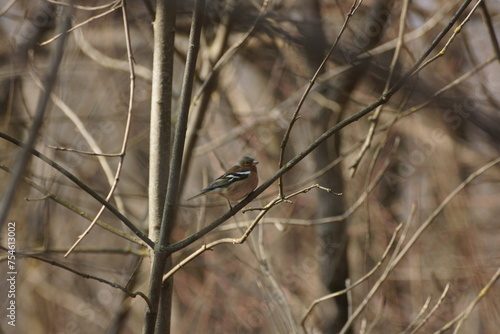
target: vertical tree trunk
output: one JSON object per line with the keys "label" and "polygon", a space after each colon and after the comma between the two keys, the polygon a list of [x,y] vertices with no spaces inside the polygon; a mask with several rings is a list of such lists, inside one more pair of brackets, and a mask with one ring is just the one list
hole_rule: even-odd
{"label": "vertical tree trunk", "polygon": [[151,106],[149,161],[149,188],[148,192],[149,202],[149,239],[157,242],[161,222],[169,172],[170,143],[171,131],[172,89],[175,31],[176,1],[157,1],[156,14],[153,27],[154,31],[153,72]]}
{"label": "vertical tree trunk", "polygon": [[[169,175],[170,157],[171,119],[174,48],[176,9],[176,0],[156,2],[156,13],[153,27],[154,31],[153,70],[150,129],[149,176],[149,187],[148,191],[149,203],[149,236],[151,240],[158,242]],[[163,298],[170,298],[172,291],[171,284],[160,291],[152,291],[153,286],[159,285],[160,275],[155,281],[153,277],[150,281],[150,292],[149,296],[151,303],[155,309],[148,309],[146,312],[143,333],[154,333],[155,324],[158,313],[158,307],[161,294],[163,294]],[[170,307],[163,309],[160,316],[170,320]],[[153,261],[158,254],[155,250]]]}

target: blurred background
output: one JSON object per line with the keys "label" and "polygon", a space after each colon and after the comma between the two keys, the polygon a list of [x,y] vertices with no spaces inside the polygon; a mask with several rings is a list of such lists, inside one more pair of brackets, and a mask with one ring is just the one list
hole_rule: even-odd
{"label": "blurred background", "polygon": [[[442,54],[409,79],[405,76],[466,1],[398,1],[366,0],[358,7],[347,1],[258,1],[208,0],[206,6],[181,184],[180,205],[172,241],[179,241],[217,218],[229,209],[223,198],[211,197],[186,201],[246,154],[257,159],[261,183],[278,170],[282,140],[305,89],[336,39],[340,38],[303,105],[284,151],[285,163],[331,127],[376,101],[383,93],[403,80],[407,81],[385,106],[340,130],[283,176],[285,196],[317,184],[341,195],[314,187],[271,209],[243,245],[223,245],[201,255],[174,274],[173,333],[434,333],[454,319],[460,320],[459,333],[497,333],[500,326],[500,291],[497,283],[490,286],[476,305],[475,299],[488,282],[495,282],[500,264],[500,168],[496,164],[456,191],[470,175],[500,156],[500,51],[498,44],[500,5],[497,1],[472,2],[426,59]],[[126,21],[119,1],[73,1],[72,30],[66,41],[63,60],[35,148],[73,174],[104,197],[114,182],[124,139],[127,145],[118,184],[110,201],[141,230],[148,233],[148,169],[153,47],[153,1],[128,1]],[[149,283],[150,259],[146,247],[107,209],[97,224],[68,258],[63,256],[101,208],[100,204],[48,164],[33,157],[18,189],[7,221],[16,221],[16,283],[17,325],[14,329],[6,321],[8,285],[0,284],[0,333],[140,333],[146,303],[108,285],[73,273],[69,269],[146,293]],[[22,141],[27,138],[55,42],[56,28],[63,2],[14,0],[0,4],[0,131]],[[193,1],[177,1],[172,110],[177,108],[187,49]],[[173,255],[177,264],[203,244],[224,237],[240,237],[259,211],[241,212],[197,242]],[[0,143],[0,192],[3,196],[20,148],[1,138]],[[126,43],[131,45],[135,76],[129,137],[125,138],[131,84]],[[263,207],[279,193],[276,182],[248,206]],[[0,233],[0,268],[7,273],[7,224]],[[339,296],[322,301],[306,314],[313,301],[361,280],[360,284]],[[456,27],[471,15],[456,38],[450,40]],[[211,71],[223,56],[220,71]],[[126,40],[124,22],[131,33]]]}

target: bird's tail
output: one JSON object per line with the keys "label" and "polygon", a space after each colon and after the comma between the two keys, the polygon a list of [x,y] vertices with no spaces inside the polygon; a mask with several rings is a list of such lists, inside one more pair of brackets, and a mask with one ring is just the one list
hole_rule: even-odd
{"label": "bird's tail", "polygon": [[198,197],[200,197],[207,194],[211,189],[204,189],[202,192],[194,196],[187,199],[186,201],[189,201]]}

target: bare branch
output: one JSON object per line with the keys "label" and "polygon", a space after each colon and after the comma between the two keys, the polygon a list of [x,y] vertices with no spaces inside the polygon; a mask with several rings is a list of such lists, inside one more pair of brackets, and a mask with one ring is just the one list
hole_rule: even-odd
{"label": "bare branch", "polygon": [[[45,188],[26,177],[22,179],[24,182],[43,194],[43,199],[48,199],[52,200],[57,203],[89,221],[93,222],[94,218],[91,215],[76,206],[53,193],[49,191]],[[141,246],[145,246],[144,242],[140,239],[132,235],[130,235],[100,220],[96,220],[96,224],[102,228],[124,239],[139,245]],[[9,173],[12,171],[6,166],[0,163],[0,169],[4,170]]]}
{"label": "bare branch", "polygon": [[[121,7],[124,27],[125,41],[126,42],[130,76],[130,86],[128,106],[127,117],[123,138],[122,145],[119,157],[120,157],[112,184],[105,201],[109,201],[113,195],[118,183],[123,166],[130,130],[134,97],[135,89],[135,76],[133,60],[127,15],[126,2],[123,2]],[[104,211],[106,207],[102,206],[94,219],[85,231],[78,237],[77,241],[73,244],[65,255],[66,258],[71,252],[88,234]],[[122,212],[126,212],[123,203],[118,196],[117,205]],[[100,160],[103,157],[99,157]]]}
{"label": "bare branch", "polygon": [[[310,80],[302,96],[297,105],[288,127],[283,137],[280,147],[280,151],[279,168],[283,167],[284,161],[284,153],[287,143],[289,139],[292,128],[295,123],[299,118],[299,113],[306,99],[315,83],[319,75],[322,71],[328,60],[335,49],[349,22],[352,17],[361,4],[363,0],[354,0],[352,5],[342,26],[334,42],[313,76]],[[278,182],[279,188],[279,193],[280,197],[284,198],[283,187],[283,183],[281,175]]]}
{"label": "bare branch", "polygon": [[[51,159],[34,149],[30,149],[30,153],[49,165],[74,183],[92,197],[104,206],[111,212],[151,248],[154,248],[154,243],[128,219],[108,201],[63,167]],[[23,144],[18,140],[4,133],[0,132],[0,137],[18,146],[23,147]]]}

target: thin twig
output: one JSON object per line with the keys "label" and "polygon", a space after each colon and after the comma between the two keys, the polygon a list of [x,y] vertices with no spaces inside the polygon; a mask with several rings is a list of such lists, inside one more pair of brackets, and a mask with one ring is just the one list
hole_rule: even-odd
{"label": "thin twig", "polygon": [[70,33],[76,29],[80,28],[85,25],[95,20],[103,17],[111,13],[120,8],[120,7],[119,3],[123,1],[117,1],[114,6],[110,9],[100,14],[94,16],[80,23],[75,25],[69,29],[69,28],[64,32],[59,33],[47,40],[39,44],[42,46],[44,46],[56,40],[62,36],[64,34]]}
{"label": "thin twig", "polygon": [[[398,119],[408,116],[424,108],[428,105],[432,103],[435,99],[447,91],[459,85],[483,69],[488,65],[492,63],[496,60],[496,57],[491,57],[483,63],[477,66],[470,71],[462,75],[446,85],[440,89],[436,92],[424,102],[419,105],[405,109],[399,116],[398,114]],[[380,130],[385,130],[385,126],[384,128]]]}
{"label": "thin twig", "polygon": [[248,31],[244,34],[240,40],[229,48],[218,60],[210,72],[206,77],[203,83],[195,95],[193,99],[193,103],[197,101],[200,98],[201,94],[207,85],[211,80],[212,76],[220,70],[220,69],[236,52],[239,49],[246,43],[253,33],[259,23],[264,17],[266,13],[267,8],[269,4],[269,0],[264,0],[257,17],[252,25]]}
{"label": "thin twig", "polygon": [[[88,57],[93,60],[100,65],[107,68],[114,69],[121,71],[129,72],[129,62],[123,60],[110,57],[104,54],[94,47],[90,42],[86,40],[81,30],[76,30],[74,33],[75,40],[78,46],[83,53]],[[152,73],[150,69],[140,64],[135,64],[134,69],[136,76],[145,80],[150,83],[152,80]]]}
{"label": "thin twig", "polygon": [[65,147],[56,146],[50,145],[45,145],[46,147],[59,151],[69,152],[73,153],[77,153],[83,155],[93,156],[108,157],[119,157],[122,155],[119,153],[100,153],[93,151],[86,151]]}
{"label": "thin twig", "polygon": [[405,330],[402,331],[402,333],[404,333],[408,332],[408,330],[414,326],[415,326],[415,323],[420,320],[420,319],[424,314],[428,308],[431,300],[431,298],[429,295],[426,300],[422,306],[420,310],[410,323],[408,325]]}
{"label": "thin twig", "polygon": [[[112,186],[115,178],[111,167],[106,158],[102,155],[103,151],[91,133],[87,128],[78,115],[56,94],[52,92],[51,97],[52,101],[64,114],[73,124],[95,154],[103,170],[109,185]],[[115,199],[117,207],[121,212],[125,212],[123,201],[120,196],[115,196]],[[40,80],[33,75],[33,79],[38,85],[42,86]]]}
{"label": "thin twig", "polygon": [[266,209],[260,212],[249,227],[248,227],[243,235],[239,238],[226,238],[220,239],[210,243],[202,245],[200,248],[191,254],[171,269],[168,273],[163,276],[163,282],[169,279],[172,275],[205,251],[210,250],[219,245],[224,244],[242,244],[248,237],[258,223],[271,207],[272,207],[278,202],[282,200],[278,198],[276,198],[266,205]]}
{"label": "thin twig", "polygon": [[268,114],[263,116],[252,118],[250,121],[246,121],[240,125],[231,129],[225,133],[210,141],[201,144],[194,149],[194,155],[197,156],[203,155],[213,151],[217,148],[225,144],[230,143],[236,138],[238,138],[260,125],[263,124],[269,125],[271,122],[275,122],[278,117],[278,112],[272,111]]}
{"label": "thin twig", "polygon": [[329,189],[320,186],[316,184],[296,192],[287,196],[283,199],[279,197],[275,198],[262,208],[259,209],[260,211],[258,215],[248,227],[240,238],[225,238],[206,244],[202,245],[198,250],[194,252],[174,267],[165,275],[163,279],[164,281],[170,277],[176,272],[199,255],[207,250],[211,250],[215,247],[221,244],[225,244],[229,243],[236,244],[241,244],[245,242],[245,241],[253,230],[262,219],[269,210],[276,205],[296,196],[300,194],[305,193],[313,189],[318,188],[322,190],[329,191]]}
{"label": "thin twig", "polygon": [[17,0],[11,0],[10,3],[5,4],[5,6],[4,7],[0,9],[0,17],[7,13],[11,7],[15,4]]}
{"label": "thin twig", "polygon": [[[419,67],[415,69],[414,73],[412,73],[412,76],[420,71],[420,70],[444,55],[446,52],[448,48],[455,39],[457,35],[461,32],[464,26],[469,20],[470,18],[477,8],[482,1],[483,0],[479,0],[474,6],[466,17],[454,31],[450,38],[448,40],[445,45],[436,55],[420,65]],[[468,5],[469,0],[468,2],[466,2]]]}
{"label": "thin twig", "polygon": [[[137,256],[144,257],[148,253],[137,249],[133,249],[128,247],[122,249],[118,248],[87,247],[81,247],[73,251],[76,253],[89,254],[106,254],[123,255],[127,256],[132,254]],[[18,251],[25,255],[37,255],[55,253],[66,253],[68,248],[32,248],[34,249]],[[8,255],[0,256],[0,262],[7,259]]]}
{"label": "thin twig", "polygon": [[[389,69],[389,73],[386,82],[383,92],[387,92],[390,86],[393,79],[394,72],[399,58],[400,52],[404,44],[404,39],[405,25],[409,4],[409,0],[404,0],[403,6],[400,17],[398,36],[396,47],[392,59]],[[370,125],[366,138],[363,145],[354,161],[349,168],[351,172],[349,177],[353,178],[363,157],[371,145],[379,119],[381,113],[384,105],[380,105],[374,112],[373,116],[369,117]]]}
{"label": "thin twig", "polygon": [[[276,203],[277,204],[281,203],[282,202],[290,203],[292,202],[288,199],[295,197],[299,194],[307,193],[313,189],[319,189],[329,193],[332,193],[338,196],[342,196],[344,194],[334,192],[330,189],[322,186],[318,184],[314,184],[312,185],[307,187],[299,190],[287,196]],[[266,207],[251,207],[242,210],[242,213],[245,213],[249,211],[256,211],[267,210]]]}
{"label": "thin twig", "polygon": [[[280,145],[280,149],[279,168],[283,167],[284,161],[284,157],[285,149],[287,144],[293,127],[296,122],[299,118],[299,113],[306,99],[315,83],[319,75],[322,71],[328,60],[335,49],[349,22],[352,17],[361,4],[363,0],[354,0],[354,1],[335,40],[330,49],[324,58],[314,74],[310,80],[303,94],[298,103],[290,121],[287,129],[284,135]],[[279,194],[280,198],[284,198],[283,183],[282,176],[280,176],[278,180]]]}
{"label": "thin twig", "polygon": [[386,302],[386,298],[383,298],[382,303],[382,307],[380,307],[375,316],[375,318],[371,323],[369,327],[367,328],[366,333],[366,334],[370,334],[380,321],[381,320],[385,310]]}
{"label": "thin twig", "polygon": [[441,305],[449,290],[450,285],[451,284],[447,283],[443,292],[438,300],[434,306],[431,310],[421,322],[414,328],[410,334],[415,334],[431,317],[435,312]]}
{"label": "thin twig", "polygon": [[405,239],[412,221],[415,215],[416,209],[417,208],[416,204],[413,204],[409,215],[402,233],[395,247],[394,251],[388,264],[381,276],[377,280],[360,304],[347,320],[339,333],[340,334],[345,334],[348,330],[352,324],[355,319],[360,315],[362,311],[378,290],[398,263],[395,259],[400,250]]}
{"label": "thin twig", "polygon": [[[440,9],[440,10],[422,25],[415,29],[405,34],[404,43],[406,44],[411,41],[421,37],[433,29],[438,25],[442,23],[449,11],[453,9],[457,4],[464,0],[454,0],[450,1],[446,1]],[[356,60],[359,62],[367,58],[371,58],[375,55],[380,55],[394,48],[397,42],[397,37],[395,39],[388,41],[369,50],[358,56]],[[472,0],[465,0],[460,7],[455,13],[443,30],[438,35],[431,44],[434,44],[442,39],[451,28],[468,6]],[[430,54],[428,49],[421,58],[425,59]]]}
{"label": "thin twig", "polygon": [[[129,100],[128,104],[127,117],[122,144],[119,157],[120,157],[113,181],[105,201],[109,201],[113,195],[118,183],[121,173],[125,156],[130,131],[132,116],[133,104],[135,93],[135,78],[134,65],[129,30],[126,6],[126,1],[124,1],[121,6],[122,10],[122,15],[124,26],[124,31],[129,64],[130,78]],[[94,219],[88,227],[77,239],[64,256],[67,257],[71,252],[89,233],[106,208],[105,206],[102,206]],[[121,201],[117,201],[118,208],[124,213],[125,209]],[[100,159],[104,159],[103,157],[99,157]]]}
{"label": "thin twig", "polygon": [[[264,245],[264,229],[261,228],[253,239],[257,239],[256,243],[247,242],[247,244],[256,258],[260,268],[259,274],[263,278],[257,281],[260,291],[265,294],[264,299],[269,308],[270,312],[277,313],[282,321],[282,326],[286,327],[280,330],[276,329],[275,332],[286,333],[298,333],[299,331],[296,325],[294,316],[289,303],[272,270],[272,263],[270,263],[268,253]],[[277,316],[270,315],[270,317],[277,326],[280,325],[276,321]]]}
{"label": "thin twig", "polygon": [[71,6],[77,9],[89,11],[100,10],[119,5],[120,0],[116,0],[107,4],[106,4],[99,6],[86,6],[68,3],[69,2],[65,2],[53,0],[47,0],[47,2],[52,3],[59,6]]}
{"label": "thin twig", "polygon": [[467,308],[456,317],[445,325],[440,329],[433,334],[439,334],[444,332],[451,328],[455,324],[457,324],[453,333],[456,334],[464,321],[468,318],[474,308],[477,304],[487,293],[494,284],[500,277],[500,269],[499,267],[490,280],[480,292],[476,297],[467,307]]}

